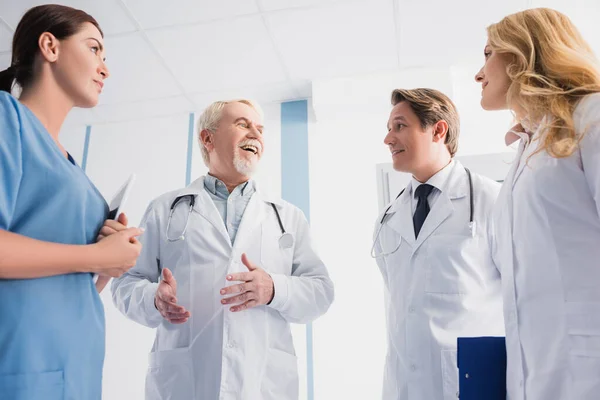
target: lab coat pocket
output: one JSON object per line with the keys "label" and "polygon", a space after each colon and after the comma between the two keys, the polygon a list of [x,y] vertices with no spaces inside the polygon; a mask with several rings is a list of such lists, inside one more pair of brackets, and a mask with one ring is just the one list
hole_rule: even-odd
{"label": "lab coat pocket", "polygon": [[443,390],[444,400],[458,399],[459,395],[457,357],[457,350],[441,350],[441,363],[443,386]]}
{"label": "lab coat pocket", "polygon": [[569,348],[569,369],[573,378],[574,386],[572,389],[575,392],[573,398],[584,399],[597,397],[591,397],[592,392],[596,394],[600,392],[600,351],[600,313],[597,311],[600,306],[597,302],[567,302],[566,306],[568,326]]}
{"label": "lab coat pocket", "polygon": [[189,399],[194,398],[194,382],[192,372],[192,365],[189,353],[189,348],[179,349],[160,351],[151,353],[149,357],[149,366],[146,381],[146,400],[170,400]]}
{"label": "lab coat pocket", "polygon": [[261,400],[297,400],[299,395],[298,368],[298,362],[296,356],[281,350],[270,348],[267,353],[266,362],[262,379],[261,380],[262,384],[261,389]]}
{"label": "lab coat pocket", "polygon": [[64,400],[64,375],[62,370],[56,371],[39,373],[0,375],[0,398],[4,399],[19,400],[44,399],[47,400]]}
{"label": "lab coat pocket", "polygon": [[[484,270],[487,264],[483,256],[486,249],[477,248],[480,243],[479,237],[474,238],[470,235],[456,234],[446,234],[442,235],[433,235],[427,240],[428,244],[427,250],[429,261],[427,272],[425,291],[429,293],[454,294],[468,293],[469,288],[479,287],[478,281],[482,279],[480,275],[492,272]],[[472,268],[481,268],[477,272]]]}

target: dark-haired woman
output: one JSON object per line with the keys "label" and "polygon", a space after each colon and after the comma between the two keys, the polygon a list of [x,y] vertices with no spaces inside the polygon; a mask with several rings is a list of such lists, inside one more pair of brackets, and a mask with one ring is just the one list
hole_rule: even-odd
{"label": "dark-haired woman", "polygon": [[[72,107],[94,107],[108,74],[104,59],[103,36],[97,22],[85,12],[62,6],[49,5],[31,8],[23,17],[14,34],[11,67],[0,73],[0,398],[15,400],[44,399],[48,400],[63,399],[99,400],[101,396],[101,381],[104,356],[104,310],[92,277],[95,272],[104,284],[112,276],[119,276],[134,264],[141,246],[135,237],[141,233],[137,228],[122,229],[95,244],[97,236],[104,237],[107,228],[102,228],[108,212],[104,199],[60,143],[57,134]],[[18,100],[9,93],[15,81],[23,90]]]}

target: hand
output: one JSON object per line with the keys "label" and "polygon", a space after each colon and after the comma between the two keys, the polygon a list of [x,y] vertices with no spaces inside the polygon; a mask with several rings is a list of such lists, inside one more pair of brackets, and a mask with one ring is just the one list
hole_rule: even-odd
{"label": "hand", "polygon": [[248,268],[249,272],[230,274],[225,278],[229,281],[242,281],[243,283],[234,285],[221,289],[220,295],[237,294],[237,295],[222,299],[222,304],[238,304],[229,309],[233,312],[237,312],[261,305],[270,303],[274,295],[274,285],[271,276],[261,268],[251,263],[246,255],[242,253],[242,262]]}
{"label": "hand", "polygon": [[111,235],[94,244],[90,245],[94,249],[93,263],[91,270],[86,272],[92,272],[117,278],[134,266],[141,251],[142,244],[135,238],[142,234],[143,230],[139,228],[127,228]]}
{"label": "hand", "polygon": [[185,323],[191,315],[184,307],[177,304],[176,292],[177,284],[173,275],[169,269],[165,268],[162,273],[162,279],[157,289],[154,302],[157,309],[163,317],[165,319],[173,324],[178,324]]}
{"label": "hand", "polygon": [[105,221],[103,226],[100,231],[97,237],[97,242],[113,234],[121,231],[127,229],[128,219],[124,213],[121,213],[116,220],[109,219]]}

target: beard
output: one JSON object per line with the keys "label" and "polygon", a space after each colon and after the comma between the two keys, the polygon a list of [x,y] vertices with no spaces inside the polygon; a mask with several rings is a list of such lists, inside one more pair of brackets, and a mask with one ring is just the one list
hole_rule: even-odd
{"label": "beard", "polygon": [[233,163],[234,167],[238,173],[249,177],[253,175],[256,170],[258,163],[258,159],[246,159],[240,156],[240,152],[236,151],[234,154]]}

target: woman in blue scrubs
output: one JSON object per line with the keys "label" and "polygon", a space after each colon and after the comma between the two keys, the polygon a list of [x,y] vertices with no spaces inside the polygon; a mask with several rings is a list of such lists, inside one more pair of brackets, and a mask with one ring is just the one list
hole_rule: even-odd
{"label": "woman in blue scrubs", "polygon": [[[135,237],[142,233],[138,228],[126,228],[112,221],[101,231],[109,210],[102,196],[58,141],[58,133],[67,114],[74,107],[94,107],[108,74],[104,60],[103,35],[96,21],[83,11],[56,5],[31,8],[23,17],[14,34],[11,67],[0,73],[0,398],[13,400],[50,399],[100,400],[105,337],[104,309],[91,275],[96,272],[104,283],[112,276],[119,276],[133,265],[142,247]],[[14,81],[23,89],[18,100],[9,94]]]}

